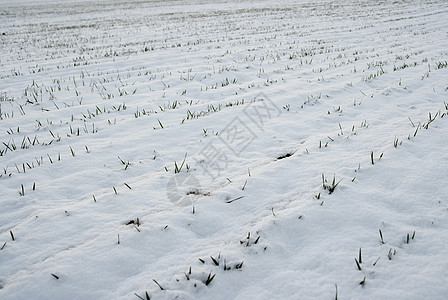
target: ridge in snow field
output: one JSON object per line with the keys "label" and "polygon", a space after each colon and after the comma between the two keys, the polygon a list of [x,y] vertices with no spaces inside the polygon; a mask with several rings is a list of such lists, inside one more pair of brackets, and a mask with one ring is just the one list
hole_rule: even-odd
{"label": "ridge in snow field", "polygon": [[0,15],[0,299],[256,299],[445,299],[448,294],[448,188],[448,7],[445,1],[280,1],[154,1],[3,1]]}

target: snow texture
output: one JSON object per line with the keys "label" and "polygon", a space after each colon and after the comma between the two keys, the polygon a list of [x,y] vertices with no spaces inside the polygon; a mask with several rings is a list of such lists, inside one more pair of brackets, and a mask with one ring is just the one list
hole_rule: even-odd
{"label": "snow texture", "polygon": [[30,1],[2,0],[0,15],[0,299],[370,299],[446,299],[448,292],[448,30],[448,6],[445,0],[374,1],[346,0],[225,1],[61,0]]}

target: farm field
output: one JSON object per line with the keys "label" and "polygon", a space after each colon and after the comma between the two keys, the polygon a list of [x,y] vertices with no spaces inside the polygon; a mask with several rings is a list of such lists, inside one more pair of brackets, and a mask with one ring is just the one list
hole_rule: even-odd
{"label": "farm field", "polygon": [[37,2],[1,0],[0,23],[0,299],[436,299],[445,299],[448,292],[448,4],[441,0],[371,1],[324,0],[246,1],[43,0]]}

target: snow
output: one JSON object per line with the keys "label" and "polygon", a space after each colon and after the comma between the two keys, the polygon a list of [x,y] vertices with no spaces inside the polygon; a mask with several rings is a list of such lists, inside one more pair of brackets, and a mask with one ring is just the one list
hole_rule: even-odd
{"label": "snow", "polygon": [[448,191],[445,184],[448,177],[448,5],[440,0],[410,1],[245,1],[60,1],[48,0],[36,2],[4,0],[0,13],[0,208],[0,299],[139,299],[198,299],[378,299],[444,299],[448,293]]}

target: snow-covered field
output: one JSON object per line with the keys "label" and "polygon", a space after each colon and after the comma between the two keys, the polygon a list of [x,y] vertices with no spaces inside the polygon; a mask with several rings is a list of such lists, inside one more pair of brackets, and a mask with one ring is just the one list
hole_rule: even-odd
{"label": "snow-covered field", "polygon": [[31,1],[1,0],[0,19],[0,299],[341,299],[446,299],[448,292],[448,7],[445,0],[368,1],[348,0],[225,1],[61,0]]}

